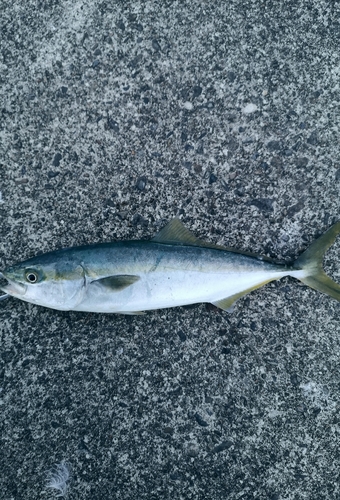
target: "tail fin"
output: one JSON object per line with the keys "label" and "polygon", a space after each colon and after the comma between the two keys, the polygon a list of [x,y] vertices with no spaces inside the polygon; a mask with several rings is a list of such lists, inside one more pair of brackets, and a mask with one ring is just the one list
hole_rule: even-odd
{"label": "tail fin", "polygon": [[340,232],[340,221],[336,223],[314,242],[311,245],[294,263],[293,267],[296,269],[303,269],[306,273],[306,277],[300,278],[302,282],[314,289],[329,295],[339,301],[340,301],[340,285],[327,276],[323,269],[323,259],[325,254],[328,249],[334,242],[337,236]]}

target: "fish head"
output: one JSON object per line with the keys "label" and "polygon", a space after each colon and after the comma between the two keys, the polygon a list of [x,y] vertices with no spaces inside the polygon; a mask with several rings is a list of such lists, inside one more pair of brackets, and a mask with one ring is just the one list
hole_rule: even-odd
{"label": "fish head", "polygon": [[12,296],[31,303],[59,310],[69,310],[82,300],[85,283],[85,273],[83,267],[75,264],[66,260],[60,262],[60,259],[51,259],[49,254],[45,254],[40,257],[36,257],[9,267],[1,273],[1,277],[0,290]]}

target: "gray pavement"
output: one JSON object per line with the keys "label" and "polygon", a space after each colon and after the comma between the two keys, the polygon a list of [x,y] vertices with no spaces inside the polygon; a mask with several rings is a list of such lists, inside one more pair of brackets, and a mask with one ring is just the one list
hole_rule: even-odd
{"label": "gray pavement", "polygon": [[[171,217],[178,216],[196,235],[206,240],[282,259],[293,259],[338,218],[340,180],[339,131],[340,21],[336,1],[171,1],[101,2],[97,0],[23,1],[1,2],[0,19],[0,217],[0,268],[45,251],[92,242],[152,237]],[[69,499],[181,500],[259,499],[282,500],[339,498],[340,393],[340,304],[288,278],[258,290],[237,303],[231,315],[208,305],[155,311],[139,317],[58,312],[10,299],[0,304],[0,499],[54,499],[59,491],[47,487],[48,472],[65,461],[72,472],[67,495]],[[327,270],[336,280],[339,248],[337,243],[326,257]]]}

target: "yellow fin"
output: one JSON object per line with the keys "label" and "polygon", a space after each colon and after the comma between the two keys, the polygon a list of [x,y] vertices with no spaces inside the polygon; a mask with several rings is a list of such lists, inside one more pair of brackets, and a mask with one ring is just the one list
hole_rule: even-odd
{"label": "yellow fin", "polygon": [[167,244],[172,244],[194,246],[228,251],[245,255],[264,261],[274,262],[273,260],[267,257],[243,251],[225,246],[207,242],[198,238],[184,226],[180,219],[174,218],[158,233],[150,240],[153,242]]}
{"label": "yellow fin", "polygon": [[246,295],[254,290],[259,288],[272,281],[276,280],[276,278],[271,278],[273,279],[266,280],[262,282],[259,284],[247,289],[228,297],[212,303],[217,307],[226,311],[230,310],[231,306],[240,298]]}
{"label": "yellow fin", "polygon": [[329,295],[339,301],[340,301],[340,285],[327,276],[322,267],[324,255],[328,249],[334,242],[340,231],[340,221],[332,226],[320,237],[295,261],[294,266],[295,269],[302,269],[306,272],[307,276],[299,280],[314,289]]}
{"label": "yellow fin", "polygon": [[180,219],[176,218],[170,221],[159,233],[153,237],[151,241],[159,243],[168,244],[175,244],[184,245],[195,246],[227,250],[232,250],[226,247],[217,245],[209,243],[199,239],[184,226]]}
{"label": "yellow fin", "polygon": [[177,217],[168,223],[157,235],[152,238],[153,242],[173,244],[199,245],[201,243],[199,239],[194,236],[183,224]]}

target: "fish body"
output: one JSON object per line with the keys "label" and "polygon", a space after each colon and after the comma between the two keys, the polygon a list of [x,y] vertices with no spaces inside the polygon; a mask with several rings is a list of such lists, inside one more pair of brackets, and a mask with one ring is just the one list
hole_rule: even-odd
{"label": "fish body", "polygon": [[296,262],[289,265],[279,264],[269,259],[210,244],[198,239],[184,227],[178,219],[174,219],[157,235],[150,241],[120,241],[59,250],[36,257],[10,267],[1,274],[8,281],[1,291],[25,301],[55,309],[107,313],[137,314],[141,311],[208,302],[226,310],[240,297],[269,282],[287,276],[292,276],[340,300],[340,287],[324,274],[322,267],[322,256],[340,231],[340,223],[336,224],[307,250]]}

